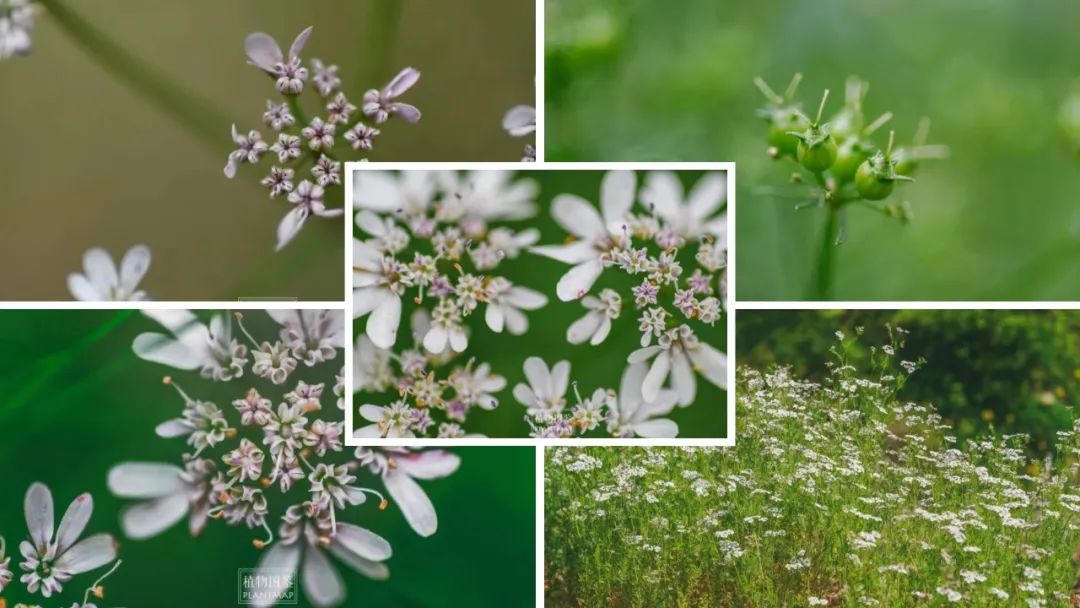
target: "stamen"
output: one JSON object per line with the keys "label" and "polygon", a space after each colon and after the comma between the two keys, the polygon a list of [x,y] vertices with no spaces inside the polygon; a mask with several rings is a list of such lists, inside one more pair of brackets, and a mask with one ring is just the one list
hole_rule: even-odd
{"label": "stamen", "polygon": [[825,89],[822,97],[814,124],[816,125],[820,124],[821,117],[823,113],[829,94],[829,89]]}
{"label": "stamen", "polygon": [[864,128],[863,133],[865,135],[870,135],[882,126],[889,122],[893,116],[893,112],[886,112],[873,121],[871,124]]}
{"label": "stamen", "polygon": [[260,550],[268,546],[274,542],[274,535],[271,529],[264,520],[261,525],[267,534],[267,539],[263,540],[257,538],[252,541],[254,546]]}
{"label": "stamen", "polygon": [[792,99],[797,91],[802,79],[802,74],[798,72],[793,75],[793,76],[784,94],[784,98],[788,100]]}
{"label": "stamen", "polygon": [[251,334],[247,330],[243,323],[243,315],[239,312],[235,312],[234,315],[237,321],[238,326],[243,334],[249,341],[256,350],[259,348],[259,342],[255,340]]}
{"label": "stamen", "polygon": [[[111,568],[94,582],[92,586],[88,588],[84,594],[84,599],[81,605],[85,605],[89,603],[89,597],[92,593],[97,599],[104,599],[104,589],[102,585],[103,581],[115,572],[122,563],[123,560],[117,560]],[[5,608],[2,603],[2,599],[0,599],[0,608]]]}
{"label": "stamen", "polygon": [[166,385],[172,386],[180,395],[184,399],[185,403],[189,403],[193,401],[183,389],[169,376],[164,376],[162,382]]}
{"label": "stamen", "polygon": [[776,104],[781,104],[784,100],[768,86],[768,85],[761,76],[756,76],[753,81],[755,85],[768,100]]}

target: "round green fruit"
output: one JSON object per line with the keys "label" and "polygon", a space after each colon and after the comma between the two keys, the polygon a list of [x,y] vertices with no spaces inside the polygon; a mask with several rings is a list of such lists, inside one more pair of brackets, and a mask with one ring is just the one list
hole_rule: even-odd
{"label": "round green fruit", "polygon": [[895,179],[875,166],[870,159],[860,164],[855,177],[855,183],[857,190],[862,197],[869,200],[882,200],[891,194],[895,186]]}

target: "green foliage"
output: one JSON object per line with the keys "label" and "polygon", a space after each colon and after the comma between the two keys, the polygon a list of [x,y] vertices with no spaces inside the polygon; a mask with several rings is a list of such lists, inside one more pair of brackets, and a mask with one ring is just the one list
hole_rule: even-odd
{"label": "green foliage", "polygon": [[[1080,311],[924,310],[893,311],[865,310],[857,311],[741,311],[737,319],[737,351],[740,364],[759,368],[771,364],[791,366],[794,373],[820,379],[825,373],[824,356],[836,342],[833,333],[839,330],[850,336],[861,326],[868,337],[862,344],[882,343],[887,323],[908,329],[907,358],[925,357],[927,364],[901,391],[902,398],[934,404],[962,437],[970,437],[991,427],[1003,433],[1025,433],[1032,436],[1030,447],[1041,453],[1053,447],[1055,432],[1071,427],[1080,394]],[[871,354],[868,346],[852,344],[846,347],[848,356],[859,364]]]}

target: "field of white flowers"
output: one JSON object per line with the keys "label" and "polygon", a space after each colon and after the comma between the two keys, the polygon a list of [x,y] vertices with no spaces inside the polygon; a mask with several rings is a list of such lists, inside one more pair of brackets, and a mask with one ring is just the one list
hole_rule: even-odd
{"label": "field of white flowers", "polygon": [[1023,450],[1023,436],[988,436],[960,444],[930,405],[898,402],[894,394],[905,381],[917,382],[919,362],[899,360],[902,329],[892,344],[876,349],[871,370],[860,373],[844,361],[842,335],[830,379],[822,385],[800,381],[781,369],[765,372],[742,368],[738,373],[738,434],[735,448],[557,448],[546,451],[546,604],[559,608],[635,607],[966,606],[1080,606],[1080,597],[1074,593],[1077,542],[1080,538],[1080,491],[1076,458],[1080,451],[1080,423],[1059,435],[1056,456],[1032,462]]}

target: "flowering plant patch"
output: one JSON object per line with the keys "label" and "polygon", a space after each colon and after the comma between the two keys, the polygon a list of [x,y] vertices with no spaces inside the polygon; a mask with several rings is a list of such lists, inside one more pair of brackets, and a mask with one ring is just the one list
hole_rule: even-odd
{"label": "flowering plant patch", "polygon": [[844,344],[851,340],[840,333],[830,377],[822,385],[799,380],[782,368],[765,372],[745,368],[738,370],[738,438],[734,448],[548,449],[546,478],[548,605],[929,606],[1066,606],[1076,604],[1074,550],[1080,534],[1080,493],[1077,488],[1080,424],[1060,434],[1060,456],[1032,462],[1024,453],[1025,437],[988,435],[961,444],[931,406],[899,401],[895,394],[923,362],[901,359],[904,331],[895,329],[892,342],[874,349],[869,372],[861,373],[844,358]]}

